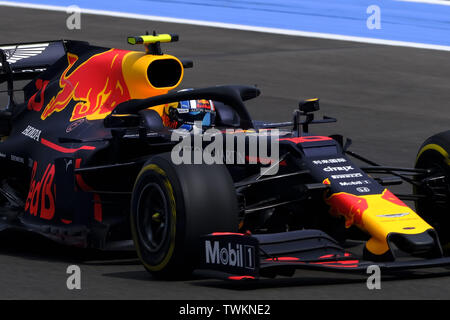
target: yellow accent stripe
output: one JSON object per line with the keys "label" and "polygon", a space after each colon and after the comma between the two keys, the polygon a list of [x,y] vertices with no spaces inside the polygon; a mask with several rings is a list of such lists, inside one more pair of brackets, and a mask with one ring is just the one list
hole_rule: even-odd
{"label": "yellow accent stripe", "polygon": [[450,158],[448,153],[445,149],[440,146],[436,144],[428,144],[421,149],[416,159],[416,163],[417,162],[419,158],[425,151],[429,150],[433,150],[438,152],[444,157],[447,164],[450,165]]}
{"label": "yellow accent stripe", "polygon": [[164,183],[168,191],[171,210],[171,217],[172,215],[170,230],[170,242],[169,249],[167,253],[162,262],[157,265],[148,265],[142,257],[136,230],[133,215],[131,215],[131,228],[133,240],[135,244],[137,253],[139,258],[146,268],[147,268],[151,271],[160,271],[167,265],[171,258],[173,254],[175,247],[176,223],[176,204],[174,196],[172,187],[169,181],[165,172],[158,166],[154,164],[149,164],[142,169],[136,179],[136,183],[142,175],[142,174],[149,170],[152,170],[165,177]]}

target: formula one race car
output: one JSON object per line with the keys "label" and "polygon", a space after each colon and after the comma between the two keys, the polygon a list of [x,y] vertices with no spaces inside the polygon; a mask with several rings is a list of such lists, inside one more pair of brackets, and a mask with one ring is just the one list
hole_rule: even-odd
{"label": "formula one race car", "polygon": [[[337,121],[332,118],[314,119],[314,112],[319,110],[319,99],[303,100],[290,122],[270,123],[252,120],[243,102],[261,94],[256,87],[230,85],[173,91],[181,82],[184,72],[192,63],[161,52],[160,43],[179,40],[177,35],[155,34],[128,38],[129,44],[145,44],[146,52],[131,51],[98,47],[79,41],[57,41],[0,46],[0,82],[7,85],[8,104],[0,113],[0,199],[0,230],[12,228],[32,231],[68,245],[115,250],[132,242],[146,270],[157,276],[173,278],[187,275],[197,268],[219,271],[230,279],[254,279],[262,276],[291,275],[300,268],[340,271],[361,271],[373,264],[392,270],[450,265],[450,258],[444,257],[443,246],[449,242],[450,131],[433,136],[420,148],[415,169],[381,166],[349,150],[350,141],[339,135],[329,136],[310,135],[310,125]],[[414,185],[413,195],[395,195],[385,187],[405,181]],[[24,88],[24,103],[16,102],[14,84],[20,80],[30,80]],[[348,239],[365,244],[360,254],[351,251]],[[401,200],[417,201],[417,213]],[[351,158],[366,164],[359,167]]]}

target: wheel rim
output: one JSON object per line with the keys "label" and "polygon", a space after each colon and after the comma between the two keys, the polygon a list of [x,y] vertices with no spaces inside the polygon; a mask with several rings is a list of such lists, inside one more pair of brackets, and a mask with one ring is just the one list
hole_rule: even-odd
{"label": "wheel rim", "polygon": [[149,252],[156,253],[164,246],[169,235],[169,217],[167,205],[167,199],[163,191],[159,185],[155,183],[150,183],[145,186],[141,192],[139,197],[137,211],[137,227],[139,238],[141,239],[142,243]]}

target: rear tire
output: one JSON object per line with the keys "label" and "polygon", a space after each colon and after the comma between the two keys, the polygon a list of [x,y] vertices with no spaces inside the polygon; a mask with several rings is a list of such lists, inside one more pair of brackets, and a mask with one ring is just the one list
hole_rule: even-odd
{"label": "rear tire", "polygon": [[450,241],[450,200],[448,196],[446,203],[442,204],[436,203],[436,200],[432,197],[433,192],[450,195],[450,131],[445,131],[428,138],[422,145],[417,156],[415,168],[430,169],[433,171],[427,178],[439,177],[444,176],[445,180],[439,180],[432,184],[433,191],[428,187],[423,186],[414,188],[414,194],[429,194],[427,198],[416,201],[416,209],[419,215],[435,228],[443,246],[447,245]]}
{"label": "rear tire", "polygon": [[153,156],[143,167],[136,180],[133,192],[131,206],[131,230],[136,249],[139,257],[146,269],[155,276],[170,279],[187,278],[198,264],[201,247],[200,236],[215,232],[236,232],[238,228],[238,209],[237,200],[232,180],[228,171],[224,165],[189,164],[174,165],[171,160],[170,153]]}

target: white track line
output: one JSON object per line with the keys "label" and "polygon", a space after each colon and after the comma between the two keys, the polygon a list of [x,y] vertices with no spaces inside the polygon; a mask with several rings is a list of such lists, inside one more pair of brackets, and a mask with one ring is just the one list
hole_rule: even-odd
{"label": "white track line", "polygon": [[[420,43],[391,40],[387,40],[372,38],[351,36],[334,34],[322,33],[284,29],[253,26],[225,23],[196,20],[157,16],[118,12],[112,11],[89,9],[80,8],[81,13],[114,17],[142,20],[158,21],[162,22],[194,25],[248,31],[276,34],[284,35],[326,39],[355,42],[395,46],[446,51],[450,51],[450,46],[437,45]],[[0,6],[4,6],[24,8],[54,11],[67,12],[69,7],[15,2],[0,1]]]}
{"label": "white track line", "polygon": [[412,2],[419,3],[432,4],[439,5],[450,6],[450,1],[442,0],[396,0],[394,1],[405,2]]}

